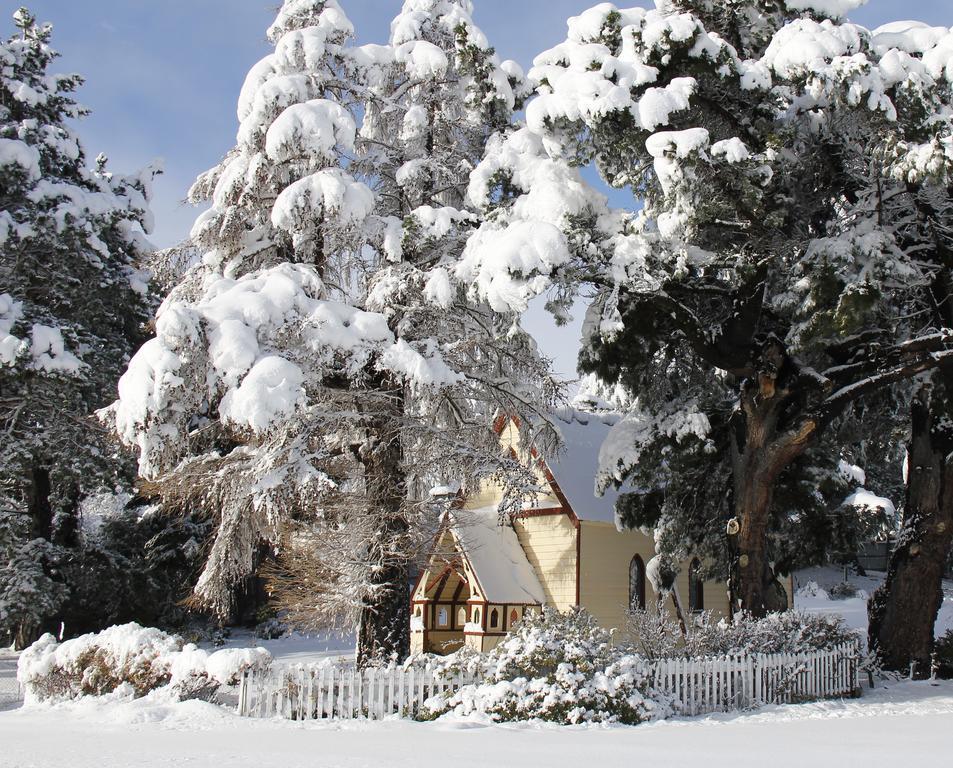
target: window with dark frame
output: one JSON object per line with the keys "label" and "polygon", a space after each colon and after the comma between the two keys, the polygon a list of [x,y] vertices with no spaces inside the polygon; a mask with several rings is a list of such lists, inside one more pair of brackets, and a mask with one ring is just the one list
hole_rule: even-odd
{"label": "window with dark frame", "polygon": [[630,562],[629,575],[629,606],[630,610],[644,610],[646,605],[645,574],[645,568],[643,560],[639,555],[635,555]]}
{"label": "window with dark frame", "polygon": [[693,612],[700,612],[704,610],[704,582],[701,576],[701,562],[696,558],[692,560],[689,569],[689,609]]}

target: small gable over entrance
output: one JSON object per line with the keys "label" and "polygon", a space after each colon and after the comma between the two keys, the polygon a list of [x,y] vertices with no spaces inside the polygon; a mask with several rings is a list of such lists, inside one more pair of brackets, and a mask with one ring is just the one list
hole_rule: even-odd
{"label": "small gable over entrance", "polygon": [[480,651],[490,650],[528,610],[535,610],[545,603],[545,593],[512,527],[501,522],[495,506],[447,513],[434,553],[415,586],[412,596],[412,646],[415,652],[450,653],[466,644]]}

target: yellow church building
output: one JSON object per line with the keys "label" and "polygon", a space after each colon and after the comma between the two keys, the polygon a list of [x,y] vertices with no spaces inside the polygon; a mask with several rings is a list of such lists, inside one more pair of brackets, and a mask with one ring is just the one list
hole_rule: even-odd
{"label": "yellow church building", "polygon": [[[629,608],[659,609],[659,600],[646,576],[646,566],[655,555],[654,539],[639,530],[618,530],[613,519],[616,494],[610,491],[599,499],[592,492],[600,447],[613,422],[612,417],[571,410],[562,413],[560,427],[566,448],[554,460],[520,446],[517,426],[506,417],[497,423],[502,445],[527,461],[544,490],[512,523],[500,523],[498,508],[503,490],[490,481],[463,499],[460,507],[447,514],[432,552],[411,593],[411,652],[450,653],[465,644],[481,652],[491,650],[525,614],[545,606],[566,610],[576,605],[587,609],[604,628],[622,628]],[[692,558],[681,567],[672,601],[678,600],[684,616],[704,609],[727,615],[729,604],[725,583],[701,580],[699,560]],[[665,600],[665,610],[672,610],[669,600]]]}

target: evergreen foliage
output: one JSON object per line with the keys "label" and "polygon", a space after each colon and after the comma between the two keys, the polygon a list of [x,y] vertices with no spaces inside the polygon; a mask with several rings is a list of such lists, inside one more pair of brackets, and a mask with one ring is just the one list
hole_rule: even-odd
{"label": "evergreen foliage", "polygon": [[148,205],[153,168],[129,178],[108,172],[102,154],[90,170],[82,146],[67,122],[86,115],[71,95],[82,82],[80,76],[49,73],[57,54],[50,46],[51,27],[39,24],[25,8],[13,14],[18,32],[0,45],[0,391],[0,493],[3,499],[0,550],[6,553],[0,584],[0,635],[12,635],[20,645],[30,639],[52,616],[67,595],[60,564],[77,542],[77,511],[84,496],[131,481],[131,466],[122,460],[90,414],[110,401],[118,376],[139,342],[150,307],[140,262],[149,248],[142,235],[152,226]]}
{"label": "evergreen foliage", "polygon": [[[312,612],[314,623],[359,624],[359,662],[408,653],[408,564],[425,537],[432,510],[428,489],[498,471],[526,482],[509,457],[501,457],[492,422],[498,408],[528,415],[544,411],[551,393],[545,364],[526,335],[454,289],[440,265],[453,257],[478,219],[460,206],[469,168],[482,156],[483,142],[518,102],[516,70],[511,80],[471,18],[469,1],[410,0],[395,21],[389,46],[354,46],[352,26],[335,0],[287,0],[268,33],[276,49],[251,70],[240,95],[237,146],[193,187],[191,198],[213,202],[191,230],[191,245],[200,255],[163,301],[156,318],[156,337],[144,344],[120,382],[120,398],[104,417],[125,444],[138,448],[140,473],[154,484],[166,511],[202,514],[216,523],[208,559],[195,588],[195,602],[226,617],[234,612],[236,587],[257,568],[262,541],[291,555],[283,565],[320,574],[324,587],[297,616]],[[424,284],[421,269],[435,268]]]}
{"label": "evergreen foliage", "polygon": [[[904,214],[893,215],[911,180],[948,166],[949,121],[936,101],[950,88],[939,33],[899,40],[844,22],[841,4],[781,2],[682,0],[647,9],[597,6],[570,20],[568,40],[538,56],[530,76],[540,84],[528,106],[526,127],[500,137],[475,172],[470,191],[490,216],[469,244],[460,275],[501,311],[522,312],[531,297],[548,292],[557,313],[584,290],[597,294],[586,321],[580,368],[626,390],[631,407],[604,445],[598,486],[621,485],[629,492],[618,508],[623,525],[655,524],[662,547],[670,551],[705,543],[714,563],[729,567],[734,600],[758,614],[785,604],[777,570],[851,544],[868,525],[863,516],[823,521],[850,490],[840,463],[858,453],[829,438],[862,398],[885,397],[891,386],[937,366],[950,355],[949,333],[922,326],[905,311],[933,278]],[[630,189],[645,205],[637,214],[612,209],[577,171],[591,162],[611,186]],[[896,408],[886,410],[885,423],[896,424]]]}

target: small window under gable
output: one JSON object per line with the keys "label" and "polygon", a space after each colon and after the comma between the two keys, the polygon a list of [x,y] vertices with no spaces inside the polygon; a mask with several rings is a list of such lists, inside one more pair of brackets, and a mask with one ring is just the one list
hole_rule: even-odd
{"label": "small window under gable", "polygon": [[439,607],[438,612],[437,620],[438,626],[443,627],[447,626],[449,622],[449,616],[448,611],[446,607]]}

